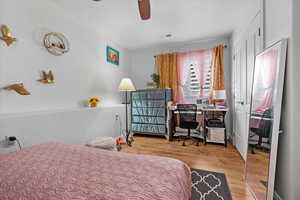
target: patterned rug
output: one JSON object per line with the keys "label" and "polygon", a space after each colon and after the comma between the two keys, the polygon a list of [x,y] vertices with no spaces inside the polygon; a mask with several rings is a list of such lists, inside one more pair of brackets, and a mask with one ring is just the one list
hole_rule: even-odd
{"label": "patterned rug", "polygon": [[200,170],[191,168],[193,185],[192,186],[192,196],[190,200],[232,200],[231,194],[228,186],[225,174],[219,173]]}

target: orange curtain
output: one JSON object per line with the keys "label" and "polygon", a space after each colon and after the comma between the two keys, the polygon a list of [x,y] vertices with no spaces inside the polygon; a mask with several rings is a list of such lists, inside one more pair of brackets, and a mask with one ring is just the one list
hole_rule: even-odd
{"label": "orange curtain", "polygon": [[170,88],[172,89],[173,97],[173,101],[177,101],[178,82],[177,63],[177,53],[171,53],[169,54],[165,54],[156,56],[156,60],[157,70],[160,77],[160,88]]}
{"label": "orange curtain", "polygon": [[212,73],[213,71],[212,78],[212,84],[211,93],[210,95],[211,99],[224,99],[227,97],[219,97],[214,94],[218,93],[225,93],[224,70],[224,46],[222,45],[216,46],[218,47],[213,48],[213,60]]}

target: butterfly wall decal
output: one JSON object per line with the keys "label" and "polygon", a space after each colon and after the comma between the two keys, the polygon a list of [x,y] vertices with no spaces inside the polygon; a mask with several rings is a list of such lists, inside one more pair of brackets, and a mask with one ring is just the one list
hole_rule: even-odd
{"label": "butterfly wall decal", "polygon": [[1,29],[2,35],[2,37],[0,37],[0,40],[2,40],[7,44],[5,45],[9,46],[16,41],[16,38],[12,37],[12,34],[7,25],[2,25]]}

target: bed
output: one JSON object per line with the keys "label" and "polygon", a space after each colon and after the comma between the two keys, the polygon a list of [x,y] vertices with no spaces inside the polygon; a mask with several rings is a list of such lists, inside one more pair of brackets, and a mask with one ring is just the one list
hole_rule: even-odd
{"label": "bed", "polygon": [[0,199],[3,200],[108,200],[188,200],[191,194],[191,178],[190,169],[182,162],[174,159],[152,156],[147,156],[118,152],[108,151],[75,145],[68,145],[60,143],[48,143],[26,148],[20,151],[0,156]]}

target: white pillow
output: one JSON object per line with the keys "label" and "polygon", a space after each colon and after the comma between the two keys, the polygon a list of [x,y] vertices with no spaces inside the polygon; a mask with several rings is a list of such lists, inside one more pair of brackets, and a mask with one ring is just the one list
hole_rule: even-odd
{"label": "white pillow", "polygon": [[88,142],[87,145],[88,146],[98,148],[104,149],[111,150],[116,148],[116,140],[114,138],[110,137],[97,137],[97,138],[93,140]]}

